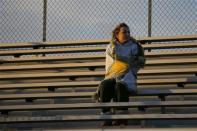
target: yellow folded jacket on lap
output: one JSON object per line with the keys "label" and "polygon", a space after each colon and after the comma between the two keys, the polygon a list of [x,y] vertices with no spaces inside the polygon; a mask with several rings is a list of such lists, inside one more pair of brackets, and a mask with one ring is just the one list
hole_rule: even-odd
{"label": "yellow folded jacket on lap", "polygon": [[116,60],[115,60],[111,67],[105,76],[105,79],[114,78],[118,77],[124,74],[128,71],[129,65],[126,63],[122,61]]}

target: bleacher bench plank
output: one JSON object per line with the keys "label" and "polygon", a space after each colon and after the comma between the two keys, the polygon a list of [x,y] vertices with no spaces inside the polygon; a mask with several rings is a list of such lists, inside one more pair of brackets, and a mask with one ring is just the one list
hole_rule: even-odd
{"label": "bleacher bench plank", "polygon": [[97,103],[88,103],[64,104],[46,104],[22,105],[10,105],[0,106],[0,112],[7,111],[16,111],[41,110],[56,110],[81,109],[99,109],[107,107],[115,107],[113,108],[122,107],[134,108],[143,107],[181,107],[196,107],[197,105],[197,101],[144,101],[140,102],[123,102]]}
{"label": "bleacher bench plank", "polygon": [[[86,87],[99,86],[97,85],[101,82],[99,81],[76,81],[72,82],[54,82],[36,83],[27,83],[9,84],[1,84],[0,90],[21,89],[30,89],[47,88],[51,88],[49,87],[56,88],[62,88],[79,87]],[[183,78],[175,78],[151,79],[138,79],[137,82],[138,85],[149,85],[170,84],[176,84],[181,83],[185,84],[189,83],[193,84],[197,84],[197,77],[191,77],[185,78],[185,77]]]}
{"label": "bleacher bench plank", "polygon": [[125,115],[70,115],[52,116],[33,117],[0,117],[0,123],[9,123],[7,124],[16,123],[27,123],[32,122],[30,123],[47,122],[61,122],[80,121],[95,121],[112,120],[128,119],[131,120],[175,120],[173,119],[180,120],[186,120],[190,119],[191,120],[195,120],[197,119],[197,115],[195,114],[137,114],[133,115],[127,114]]}
{"label": "bleacher bench plank", "polygon": [[[26,99],[40,99],[57,98],[91,98],[94,94],[94,92],[72,92],[70,93],[37,93],[29,94],[31,93],[25,94],[1,94],[0,96],[0,100],[9,100]],[[150,89],[144,89],[142,90],[138,90],[137,94],[131,96],[157,96],[178,95],[197,95],[197,89],[161,89],[156,90]]]}
{"label": "bleacher bench plank", "polygon": [[[103,59],[105,58],[105,54],[95,54],[85,55],[81,54],[83,55],[67,56],[55,56],[39,57],[34,57],[18,58],[0,58],[0,62],[1,64],[5,63],[26,62],[37,62],[54,61],[59,61],[76,60],[86,60],[99,59]],[[154,53],[149,53],[149,52],[145,54],[147,58],[162,57],[178,56],[180,59],[180,56],[195,56],[197,55],[197,51],[175,51],[171,52],[165,52],[157,53],[159,52],[155,53],[153,52]]]}
{"label": "bleacher bench plank", "polygon": [[[40,69],[44,70],[51,69],[61,69],[78,68],[82,68],[87,67],[85,68],[92,67],[100,67],[104,68],[105,66],[105,62],[85,62],[81,63],[69,63],[51,64],[39,64],[39,63],[35,65],[21,65],[13,66],[15,65],[9,66],[0,66],[0,71],[6,71],[29,70],[35,70]],[[164,65],[168,65],[179,64],[183,65],[190,64],[188,65],[197,64],[197,58],[182,58],[180,59],[171,59],[153,60],[147,60],[146,63],[146,67],[151,65],[151,66],[155,65],[154,66],[160,65],[158,66]]]}
{"label": "bleacher bench plank", "polygon": [[[28,49],[24,50],[10,50],[2,51],[0,52],[0,56],[18,55],[25,55],[29,54],[27,55],[38,54],[47,54],[62,53],[72,53],[76,52],[74,53],[82,52],[80,53],[85,52],[103,52],[107,49],[106,48],[105,46],[99,46],[95,47],[87,47],[71,48],[60,48],[44,49],[40,49],[32,50]],[[151,52],[147,52],[149,53],[145,53],[145,54],[147,57],[153,55],[153,53]],[[157,47],[159,47],[158,44]],[[159,56],[159,53],[158,54]]]}
{"label": "bleacher bench plank", "polygon": [[[50,43],[51,42],[45,43],[34,42],[26,43],[11,43],[13,44],[7,43],[0,43],[0,49],[4,49],[19,48],[26,48],[30,47],[34,48],[38,47],[37,48],[45,47],[62,46],[74,46],[91,45],[96,45],[107,44],[105,45],[109,44],[109,42],[104,40],[102,41],[103,40],[99,41],[97,41],[93,40],[96,42],[90,42],[88,41],[84,43],[82,40],[81,43],[73,43],[75,42],[65,43],[68,41],[64,42],[58,42],[60,43],[56,42]],[[197,47],[196,42],[191,42],[189,43],[173,43],[157,44],[144,44],[142,45],[144,49],[157,49],[174,48],[188,48]]]}
{"label": "bleacher bench plank", "polygon": [[42,56],[34,57],[35,56],[29,57],[13,58],[9,58],[3,59],[5,58],[0,58],[0,62],[3,63],[11,63],[15,62],[13,63],[24,62],[38,62],[53,61],[60,61],[75,60],[84,60],[105,59],[105,54],[98,54],[94,55],[96,54],[92,55],[91,54],[89,55],[85,55],[81,54],[83,55],[72,55],[68,56],[70,55],[66,56],[50,56],[40,57]]}
{"label": "bleacher bench plank", "polygon": [[148,53],[150,52],[145,52],[146,57],[158,57],[173,56],[179,56],[180,59],[180,56],[192,56],[197,55],[197,50],[193,50],[191,51],[179,51],[165,52],[166,51],[158,52],[152,52]]}
{"label": "bleacher bench plank", "polygon": [[[57,78],[74,77],[82,77],[99,76],[104,76],[105,72],[106,71],[84,71],[82,72],[76,72],[54,73],[48,73],[30,74],[19,74],[15,75],[11,74],[7,75],[5,74],[0,76],[0,80],[4,80],[19,79],[40,79],[53,78]],[[166,69],[152,69],[140,70],[138,73],[138,75],[152,75],[161,74],[165,75],[170,74],[193,74],[197,73],[197,67],[190,67],[192,68],[188,68]]]}
{"label": "bleacher bench plank", "polygon": [[25,48],[36,47],[34,48],[39,47],[46,47],[61,46],[74,46],[89,45],[93,45],[108,44],[109,42],[110,41],[106,39],[106,40],[104,39],[102,40],[77,40],[79,41],[75,40],[60,41],[50,42],[35,42],[19,43],[1,43],[0,45],[0,49],[11,48]]}
{"label": "bleacher bench plank", "polygon": [[150,49],[164,49],[179,48],[190,48],[197,47],[197,42],[193,42],[189,43],[172,43],[158,44],[144,44],[142,45],[145,50]]}
{"label": "bleacher bench plank", "polygon": [[0,56],[14,55],[18,55],[17,54],[19,55],[30,54],[45,54],[60,53],[66,53],[81,52],[86,52],[90,51],[88,52],[104,51],[106,50],[106,47],[85,47],[81,48],[60,48],[48,49],[44,49],[28,50],[29,49],[25,50],[16,50],[2,51],[0,52]]}
{"label": "bleacher bench plank", "polygon": [[182,41],[193,40],[197,40],[197,36],[195,35],[187,35],[183,36],[169,36],[161,37],[157,36],[153,37],[155,36],[149,37],[141,38],[142,42],[146,43],[149,42],[159,42],[174,41]]}

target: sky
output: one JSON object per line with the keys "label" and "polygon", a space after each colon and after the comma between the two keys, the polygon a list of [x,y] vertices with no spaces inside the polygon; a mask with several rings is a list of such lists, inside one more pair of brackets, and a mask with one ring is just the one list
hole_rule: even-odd
{"label": "sky", "polygon": [[[112,31],[117,24],[124,22],[129,25],[132,35],[137,38],[148,36],[148,0],[48,0],[47,7],[47,41],[73,40],[90,39],[110,39]],[[29,42],[42,41],[43,14],[43,0],[0,0],[0,42]],[[152,36],[165,36],[188,35],[193,35],[197,34],[197,0],[152,0]]]}

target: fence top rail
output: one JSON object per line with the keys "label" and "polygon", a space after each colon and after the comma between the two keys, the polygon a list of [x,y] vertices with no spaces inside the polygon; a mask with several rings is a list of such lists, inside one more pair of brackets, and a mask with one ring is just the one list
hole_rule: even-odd
{"label": "fence top rail", "polygon": [[[56,46],[66,46],[79,45],[83,45],[100,44],[108,44],[110,41],[110,39],[102,39],[98,40],[71,40],[61,41],[43,42],[34,42],[16,43],[0,43],[0,49],[7,48],[18,48],[35,47],[39,47]],[[153,42],[159,42],[176,41],[184,41],[193,40],[197,40],[197,36],[195,35],[187,35],[185,36],[177,36],[159,37],[148,37],[138,38],[137,40],[142,43]]]}

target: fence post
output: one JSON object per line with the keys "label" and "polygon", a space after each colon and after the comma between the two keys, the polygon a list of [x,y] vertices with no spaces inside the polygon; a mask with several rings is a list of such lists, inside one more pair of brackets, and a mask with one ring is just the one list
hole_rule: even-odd
{"label": "fence post", "polygon": [[152,16],[152,0],[148,0],[148,37],[151,37],[151,30]]}
{"label": "fence post", "polygon": [[[148,37],[151,37],[152,33],[151,35],[152,31],[150,30],[152,29],[151,25],[152,27],[152,0],[148,0]],[[148,49],[148,52],[151,52],[151,49]],[[151,42],[148,42],[148,44],[151,44]]]}
{"label": "fence post", "polygon": [[46,28],[47,24],[47,0],[43,0],[43,42],[47,41],[46,40],[46,34],[47,26]]}

